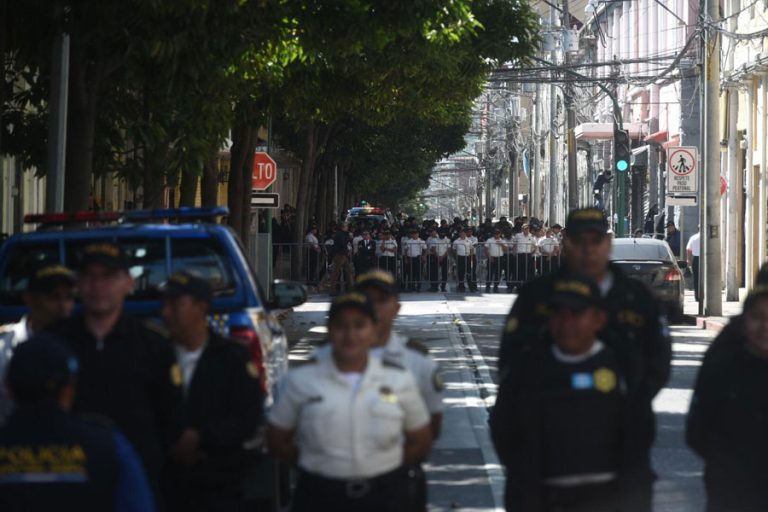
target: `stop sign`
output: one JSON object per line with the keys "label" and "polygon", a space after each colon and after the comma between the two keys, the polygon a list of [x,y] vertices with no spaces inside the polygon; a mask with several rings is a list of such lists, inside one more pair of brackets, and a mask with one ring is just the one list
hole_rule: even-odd
{"label": "stop sign", "polygon": [[277,171],[277,164],[266,152],[256,152],[254,158],[252,173],[252,190],[262,191],[265,190],[276,181]]}
{"label": "stop sign", "polygon": [[721,196],[725,195],[725,194],[727,190],[727,183],[724,177],[720,175],[720,192]]}

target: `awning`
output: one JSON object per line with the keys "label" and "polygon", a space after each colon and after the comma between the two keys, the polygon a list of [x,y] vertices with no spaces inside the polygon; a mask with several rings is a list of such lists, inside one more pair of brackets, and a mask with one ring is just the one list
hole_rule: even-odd
{"label": "awning", "polygon": [[668,133],[667,129],[662,131],[658,131],[653,133],[646,136],[644,140],[647,142],[652,142],[660,144],[666,141],[668,137]]}
{"label": "awning", "polygon": [[661,145],[662,147],[665,151],[672,147],[675,147],[680,145],[680,135],[678,134],[679,135],[675,135],[666,142],[662,143]]}
{"label": "awning", "polygon": [[[613,123],[582,123],[574,128],[574,135],[577,140],[609,140],[613,139],[613,131],[614,127]],[[641,123],[624,123],[623,128],[628,131],[631,139],[638,139],[642,138],[642,127]]]}

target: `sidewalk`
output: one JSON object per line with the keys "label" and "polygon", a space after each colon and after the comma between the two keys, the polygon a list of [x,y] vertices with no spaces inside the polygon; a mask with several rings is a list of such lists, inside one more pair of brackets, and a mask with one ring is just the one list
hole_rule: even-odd
{"label": "sidewalk", "polygon": [[722,316],[715,317],[699,316],[699,304],[694,298],[694,294],[692,290],[685,290],[685,299],[684,310],[685,315],[695,318],[695,325],[700,328],[719,333],[725,325],[729,322],[730,318],[741,313],[742,309],[742,302],[734,301],[727,301],[723,292],[722,307]]}

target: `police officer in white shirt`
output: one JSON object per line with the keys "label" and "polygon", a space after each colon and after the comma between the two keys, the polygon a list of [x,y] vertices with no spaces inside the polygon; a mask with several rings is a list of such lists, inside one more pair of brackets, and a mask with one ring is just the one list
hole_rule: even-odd
{"label": "police officer in white shirt", "polygon": [[328,323],[329,350],[319,352],[307,363],[290,371],[282,384],[282,392],[269,414],[268,438],[273,453],[286,462],[297,465],[299,473],[292,511],[297,512],[331,510],[342,512],[365,511],[401,512],[409,484],[407,466],[416,463],[428,455],[432,439],[429,415],[412,374],[402,366],[370,356],[370,348],[377,340],[376,317],[370,298],[358,292],[336,297],[330,309]]}
{"label": "police officer in white shirt", "polygon": [[317,274],[319,258],[321,251],[320,245],[317,236],[317,226],[312,226],[305,237],[305,245],[307,257],[307,285],[313,285],[317,283],[318,276]]}
{"label": "police officer in white shirt", "polygon": [[501,237],[501,231],[497,229],[493,233],[493,237],[485,242],[486,250],[488,254],[489,278],[486,284],[486,292],[490,292],[491,281],[493,284],[493,292],[498,294],[499,288],[500,275],[504,265],[504,260],[509,248],[506,243]]}
{"label": "police officer in white shirt", "polygon": [[452,243],[452,248],[456,256],[457,262],[458,286],[457,291],[462,292],[466,291],[465,284],[465,279],[467,276],[467,270],[470,264],[469,262],[472,248],[472,242],[467,238],[465,229],[461,229],[459,232],[459,237]]}
{"label": "police officer in white shirt", "polygon": [[392,275],[396,275],[396,266],[398,247],[397,241],[392,238],[392,234],[388,229],[382,232],[382,239],[378,245],[379,256],[378,265],[380,269],[390,272]]}
{"label": "police officer in white shirt", "polygon": [[545,231],[545,236],[538,241],[538,249],[542,257],[541,260],[541,274],[546,275],[556,271],[559,267],[560,251],[560,243],[554,236],[553,230],[549,228]]}
{"label": "police officer in white shirt", "polygon": [[420,291],[421,281],[421,273],[422,257],[427,249],[427,244],[419,236],[419,232],[415,229],[409,230],[409,238],[404,242],[403,249],[403,253],[405,257],[405,264],[404,273],[406,284],[406,290],[417,292]]}
{"label": "police officer in white shirt", "polygon": [[10,401],[5,398],[4,388],[2,385],[5,369],[11,357],[14,348],[56,321],[66,319],[72,314],[75,300],[75,282],[74,277],[70,270],[63,266],[56,264],[47,264],[35,269],[27,282],[27,286],[22,298],[27,310],[27,314],[21,318],[19,322],[10,324],[0,327],[0,425],[4,422],[5,417],[10,413]]}
{"label": "police officer in white shirt", "polygon": [[700,292],[699,279],[700,244],[700,232],[698,232],[690,237],[686,247],[686,252],[688,263],[692,270],[695,301],[700,301],[701,296]]}
{"label": "police officer in white shirt", "polygon": [[473,233],[473,229],[471,226],[466,228],[467,239],[471,241],[470,257],[468,261],[469,265],[467,270],[468,284],[470,292],[477,292],[477,248],[479,244],[479,240]]}
{"label": "police officer in white shirt", "polygon": [[432,228],[430,237],[427,241],[427,245],[429,253],[428,265],[430,284],[430,292],[438,292],[438,284],[442,292],[446,292],[447,276],[447,255],[450,243],[447,237],[447,231],[443,230],[439,231],[440,235],[438,237],[438,229]]}
{"label": "police officer in white shirt", "polygon": [[534,256],[536,248],[535,238],[530,233],[528,223],[522,226],[522,232],[516,234],[514,238],[516,259],[516,280],[523,283],[534,278],[535,271],[534,262]]}

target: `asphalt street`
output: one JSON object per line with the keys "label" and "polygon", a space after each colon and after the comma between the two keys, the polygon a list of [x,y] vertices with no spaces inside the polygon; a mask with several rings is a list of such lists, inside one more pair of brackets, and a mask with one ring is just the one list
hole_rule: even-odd
{"label": "asphalt street", "polygon": [[[446,383],[446,408],[443,434],[436,444],[427,465],[429,479],[430,511],[460,510],[465,511],[503,510],[502,496],[504,476],[490,442],[487,425],[487,411],[493,404],[496,391],[496,367],[499,337],[505,318],[516,296],[512,294],[411,293],[401,296],[403,306],[397,327],[398,331],[424,342],[443,369]],[[696,374],[712,336],[711,332],[689,326],[673,326],[673,368],[671,380],[654,402],[658,427],[653,459],[658,478],[655,489],[655,512],[697,512],[704,509],[701,462],[684,444],[684,423]],[[298,308],[287,318],[286,325],[292,345],[291,360],[307,358],[314,347],[325,338],[325,317],[329,304],[328,296],[314,296],[309,302]]]}

